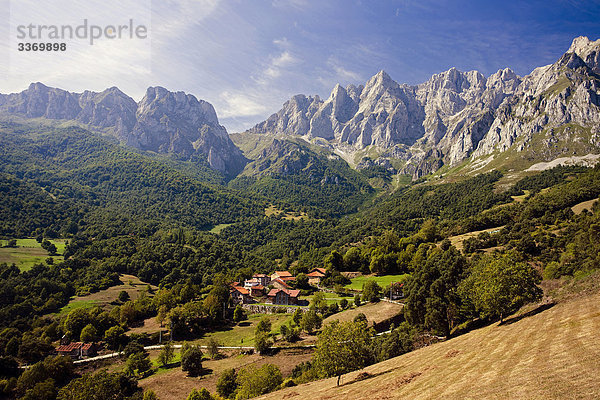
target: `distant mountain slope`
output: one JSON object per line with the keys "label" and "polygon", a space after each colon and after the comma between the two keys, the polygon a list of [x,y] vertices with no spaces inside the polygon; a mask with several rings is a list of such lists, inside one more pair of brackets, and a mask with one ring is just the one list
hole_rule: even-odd
{"label": "distant mountain slope", "polygon": [[342,385],[336,387],[336,378],[321,380],[273,392],[258,398],[263,399],[349,399],[533,399],[597,399],[600,395],[600,382],[597,378],[600,343],[595,335],[600,328],[600,297],[596,289],[594,294],[559,304],[538,314],[500,326],[496,324],[477,330],[442,343],[423,348],[343,376]]}
{"label": "distant mountain slope", "polygon": [[201,167],[188,172],[186,164],[179,166],[175,162],[145,155],[124,148],[103,137],[78,128],[36,128],[12,124],[0,124],[0,175],[2,206],[2,235],[22,237],[50,229],[55,232],[63,232],[72,225],[74,230],[87,230],[90,235],[110,236],[127,233],[150,234],[161,226],[184,226],[202,229],[218,224],[235,222],[241,218],[262,215],[265,205],[220,186],[205,183],[215,180],[209,169],[203,173]]}
{"label": "distant mountain slope", "polygon": [[69,121],[87,128],[109,134],[117,138],[122,143],[140,149],[159,153],[172,154],[182,159],[202,159],[207,161],[212,168],[221,172],[228,177],[233,177],[242,170],[246,162],[240,151],[231,141],[224,127],[219,124],[215,110],[209,103],[182,92],[170,92],[160,87],[150,87],[139,104],[115,87],[106,90],[100,93],[86,91],[82,93],[73,93],[55,88],[50,88],[40,83],[32,83],[27,90],[16,94],[0,95],[0,111],[5,117],[15,115],[26,119],[37,118]]}
{"label": "distant mountain slope", "polygon": [[300,140],[284,140],[274,139],[269,143],[261,143],[260,148],[251,150],[255,158],[236,179],[230,182],[230,187],[243,191],[250,191],[291,206],[310,212],[312,216],[339,216],[354,212],[374,194],[374,190],[363,176],[349,167],[347,163],[338,156]]}
{"label": "distant mountain slope", "polygon": [[[247,133],[280,136],[299,136],[333,150],[355,165],[371,165],[363,157],[371,158],[375,163],[417,178],[435,171],[442,166],[453,167],[470,158],[492,155],[518,145],[517,152],[523,151],[528,140],[537,133],[543,131],[549,135],[541,150],[556,148],[545,154],[536,154],[529,162],[546,161],[551,157],[600,151],[600,142],[597,137],[600,118],[599,100],[600,92],[600,41],[592,42],[585,37],[575,38],[570,49],[554,65],[538,68],[523,79],[507,68],[486,78],[477,71],[461,72],[454,68],[433,76],[425,83],[415,86],[396,83],[382,70],[362,86],[335,87],[327,100],[298,94],[284,104],[282,109],[251,129]],[[552,135],[570,137],[582,143],[578,148],[554,146]]]}

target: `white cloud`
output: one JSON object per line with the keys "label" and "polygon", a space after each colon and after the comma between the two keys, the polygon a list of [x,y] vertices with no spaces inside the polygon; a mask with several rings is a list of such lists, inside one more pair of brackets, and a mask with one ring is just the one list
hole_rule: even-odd
{"label": "white cloud", "polygon": [[219,6],[220,0],[163,0],[161,1],[153,1],[153,32],[156,40],[162,43],[168,43],[168,39],[182,35],[188,27],[195,25],[200,24],[202,20],[210,16]]}
{"label": "white cloud", "polygon": [[328,66],[333,69],[336,77],[343,81],[361,81],[361,75],[342,66],[339,62],[334,59],[330,58],[327,63]]}
{"label": "white cloud", "polygon": [[218,113],[220,117],[224,118],[241,117],[255,116],[263,114],[267,111],[267,107],[261,103],[260,99],[245,92],[235,92],[225,91],[220,94],[220,99],[223,104],[220,108]]}
{"label": "white cloud", "polygon": [[284,51],[284,52],[280,54],[280,55],[273,58],[272,63],[273,66],[283,68],[296,64],[299,60],[295,57],[288,51]]}
{"label": "white cloud", "polygon": [[[18,91],[25,89],[30,82],[40,81],[51,86],[55,86],[74,91],[80,91],[85,89],[102,90],[109,86],[118,85],[122,90],[134,95],[141,93],[140,86],[150,79],[151,69],[151,17],[150,2],[124,2],[116,0],[89,0],[85,2],[76,2],[68,0],[57,0],[50,2],[36,2],[29,0],[11,1],[10,18],[10,30],[7,36],[10,62],[6,79],[3,83],[3,90]],[[58,41],[66,44],[66,51],[41,51],[21,52],[17,51],[17,42],[34,42],[47,41],[45,36],[37,40],[27,37],[23,39],[17,37],[17,26],[22,25],[70,26],[74,29],[83,25],[86,19],[89,28],[93,25],[104,28],[110,26],[128,25],[131,19],[134,26],[145,26],[147,30],[147,38],[130,37],[126,34],[120,39],[100,38],[90,45],[89,39],[81,39],[66,37]]]}
{"label": "white cloud", "polygon": [[[167,63],[173,64],[173,58],[169,56],[174,40],[189,41],[190,30],[214,13],[219,6],[220,0],[168,0],[158,1],[88,0],[84,1],[68,0],[54,0],[50,3],[30,0],[11,0],[10,5],[10,35],[2,36],[10,39],[7,44],[0,36],[0,47],[10,51],[10,64],[2,82],[2,92],[23,90],[32,82],[38,81],[72,91],[80,91],[84,89],[99,90],[115,85],[139,101],[147,86],[161,84],[163,78],[152,71],[153,64],[162,73],[161,67]],[[102,26],[124,24],[133,19],[135,25],[142,24],[148,27],[148,38],[144,40],[115,40],[101,39],[91,45],[84,40],[67,40],[67,51],[58,53],[42,52],[16,52],[16,26],[31,23],[42,25],[81,25],[84,19],[88,19],[88,23]],[[192,78],[189,72],[185,76]]]}
{"label": "white cloud", "polygon": [[284,51],[275,56],[271,56],[268,64],[260,74],[258,77],[253,77],[253,80],[260,85],[269,85],[276,79],[280,77],[289,69],[299,64],[301,61],[298,57],[294,56],[290,51],[284,49]]}
{"label": "white cloud", "polygon": [[273,40],[273,44],[283,49],[287,49],[287,48],[291,47],[291,42],[285,37],[280,38],[282,39],[275,39]]}
{"label": "white cloud", "polygon": [[365,80],[361,74],[351,70],[343,65],[338,59],[332,56],[327,59],[326,67],[319,70],[319,75],[317,79],[325,89],[329,90],[339,83],[344,85],[350,83],[356,84],[361,83]]}
{"label": "white cloud", "polygon": [[308,7],[310,5],[309,4],[308,0],[273,0],[272,3],[273,7],[281,9],[286,9],[290,8],[298,10],[302,10]]}

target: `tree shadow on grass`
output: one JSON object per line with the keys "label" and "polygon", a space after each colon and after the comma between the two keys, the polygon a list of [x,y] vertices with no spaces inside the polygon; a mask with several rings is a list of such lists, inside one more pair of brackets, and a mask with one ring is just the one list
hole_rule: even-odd
{"label": "tree shadow on grass", "polygon": [[540,313],[553,307],[553,306],[557,304],[553,301],[538,305],[537,307],[530,311],[507,319],[500,323],[501,326],[505,325],[509,325],[517,322],[523,319]]}
{"label": "tree shadow on grass", "polygon": [[187,376],[189,377],[193,377],[200,378],[205,376],[210,375],[213,373],[213,369],[203,367],[201,370],[194,373],[188,372]]}

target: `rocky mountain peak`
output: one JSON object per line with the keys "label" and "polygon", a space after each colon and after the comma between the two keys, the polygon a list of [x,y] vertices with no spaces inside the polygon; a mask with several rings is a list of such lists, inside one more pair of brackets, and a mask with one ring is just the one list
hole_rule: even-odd
{"label": "rocky mountain peak", "polygon": [[363,90],[363,96],[367,92],[373,91],[375,89],[383,89],[394,88],[398,86],[398,83],[393,80],[384,70],[380,70],[379,72],[372,77],[367,81]]}
{"label": "rocky mountain peak", "polygon": [[578,55],[582,59],[586,59],[589,54],[600,49],[600,39],[595,41],[591,41],[588,37],[584,36],[580,36],[575,38],[567,52],[568,53],[574,53]]}
{"label": "rocky mountain peak", "polygon": [[203,120],[211,124],[218,125],[218,119],[213,106],[209,103],[203,100],[199,100],[194,96],[180,91],[176,92],[171,92],[161,86],[147,88],[145,97],[140,101],[138,113],[143,113],[148,109],[154,109],[159,110],[167,114],[174,113],[183,118],[191,118],[196,121]]}
{"label": "rocky mountain peak", "polygon": [[211,104],[183,92],[171,92],[162,87],[149,87],[139,104],[114,86],[101,92],[85,91],[79,94],[47,86],[39,82],[30,84],[28,89],[20,93],[0,96],[0,111],[17,114],[29,118],[39,118],[69,120],[86,125],[88,129],[97,131],[117,137],[123,143],[140,149],[163,153],[171,153],[184,158],[195,159],[199,157],[206,159],[211,167],[222,172],[227,176],[234,176],[244,167],[246,160],[231,140],[224,127],[219,124],[215,110]]}
{"label": "rocky mountain peak", "polygon": [[556,64],[560,67],[564,67],[575,70],[581,68],[588,68],[588,67],[584,60],[574,52],[572,53],[566,53],[560,58]]}
{"label": "rocky mountain peak", "polygon": [[[429,80],[417,86],[399,85],[383,70],[369,79],[363,87],[350,85],[346,88],[336,84],[327,100],[316,107],[304,107],[301,112],[294,112],[287,106],[253,129],[253,133],[281,133],[317,138],[314,142],[337,150],[349,160],[372,146],[378,153],[378,162],[394,158],[405,164],[398,172],[411,174],[415,177],[432,172],[442,165],[454,166],[470,156],[477,157],[512,148],[519,138],[526,140],[538,132],[544,132],[546,126],[560,127],[569,123],[583,131],[587,130],[600,119],[595,107],[600,101],[600,83],[594,69],[599,66],[600,52],[596,42],[582,38],[575,40],[571,50],[552,65],[538,68],[523,79],[509,68],[502,68],[487,78],[478,71],[462,72],[454,67],[434,75]],[[268,129],[285,125],[285,130]],[[525,148],[522,142],[516,152]],[[591,127],[593,135],[599,129]]]}

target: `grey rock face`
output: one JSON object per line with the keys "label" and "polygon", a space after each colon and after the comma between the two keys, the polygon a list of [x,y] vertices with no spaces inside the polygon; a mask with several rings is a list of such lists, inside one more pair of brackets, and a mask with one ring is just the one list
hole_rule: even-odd
{"label": "grey rock face", "polygon": [[[404,172],[416,175],[430,172],[441,163],[455,164],[461,161],[475,149],[493,121],[493,111],[522,81],[509,69],[499,71],[487,79],[475,71],[464,73],[454,69],[435,75],[428,81],[418,86],[401,85],[396,82],[384,71],[380,71],[362,86],[335,87],[327,100],[321,102],[318,97],[310,98],[300,95],[285,103],[283,108],[264,122],[253,127],[249,132],[279,135],[296,135],[327,140],[334,147],[352,153],[373,145],[388,154],[390,149],[401,148],[402,158],[408,164]],[[435,158],[432,162],[423,162],[426,157]],[[436,151],[423,151],[424,147]]]}
{"label": "grey rock face", "polygon": [[[519,141],[518,151],[522,151],[530,147],[533,136],[537,134],[546,135],[545,143],[554,142],[555,129],[567,126],[576,127],[581,131],[589,130],[593,137],[580,139],[590,141],[593,147],[594,135],[600,124],[600,78],[588,64],[575,52],[567,52],[553,65],[538,68],[525,78],[512,97],[503,102],[495,114],[495,118],[487,134],[473,154],[474,157],[490,154],[495,150],[506,151]],[[570,50],[576,50],[585,56],[597,54],[600,41],[591,42],[585,38],[576,38]],[[597,50],[590,50],[590,45],[595,45]]]}
{"label": "grey rock face", "polygon": [[98,130],[115,136],[123,143],[140,149],[163,153],[172,153],[184,158],[192,159],[199,156],[206,158],[211,167],[229,176],[234,176],[242,170],[246,162],[241,152],[230,139],[224,127],[219,125],[216,113],[212,105],[191,95],[180,92],[172,93],[161,87],[149,88],[139,104],[115,87],[111,88],[99,93],[88,91],[79,94],[48,87],[40,83],[34,83],[26,90],[20,93],[0,96],[0,111],[19,115],[29,118],[43,118],[75,121],[86,125],[93,130]]}
{"label": "grey rock face", "polygon": [[[352,156],[370,146],[377,148],[382,160],[396,158],[406,162],[403,172],[417,177],[434,171],[442,165],[455,165],[470,157],[477,157],[509,149],[517,142],[521,143],[516,151],[522,151],[533,135],[546,129],[572,124],[591,131],[592,139],[600,142],[599,129],[600,115],[598,108],[600,61],[600,40],[594,42],[582,36],[574,40],[568,52],[553,65],[538,68],[523,79],[507,67],[486,78],[477,71],[461,72],[454,68],[431,77],[428,81],[416,86],[399,85],[382,70],[362,86],[335,87],[327,101],[299,95],[288,101],[280,111],[251,129],[253,133],[282,135],[296,135],[327,140],[314,142]],[[358,167],[371,164],[362,161]]]}
{"label": "grey rock face", "polygon": [[29,118],[34,118],[43,117],[51,119],[74,119],[80,113],[81,109],[78,103],[78,96],[63,90],[54,88],[50,88],[40,83],[32,83],[27,90],[20,93],[7,95],[6,101],[3,105],[3,110],[8,112],[21,114]]}
{"label": "grey rock face", "polygon": [[197,100],[194,96],[180,92],[170,92],[161,87],[150,87],[138,105],[136,116],[136,123],[128,140],[130,145],[145,150],[156,151],[160,153],[175,153],[187,158],[199,153],[207,156],[208,161],[212,168],[231,175],[237,174],[245,164],[245,160],[240,151],[231,141],[225,128],[219,124],[216,113],[212,105],[202,100]]}
{"label": "grey rock face", "polygon": [[100,93],[85,91],[79,96],[79,104],[81,108],[81,112],[77,115],[76,120],[93,127],[106,128],[114,128],[114,134],[122,141],[126,143],[128,135],[132,130],[136,122],[135,116],[137,105],[133,99],[122,92],[115,86]]}

